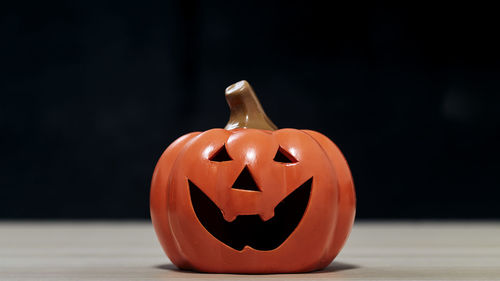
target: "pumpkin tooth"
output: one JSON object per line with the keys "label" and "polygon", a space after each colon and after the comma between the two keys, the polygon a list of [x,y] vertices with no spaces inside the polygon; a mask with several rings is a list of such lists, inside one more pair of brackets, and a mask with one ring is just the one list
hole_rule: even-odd
{"label": "pumpkin tooth", "polygon": [[229,222],[233,222],[236,219],[237,215],[232,214],[228,214],[223,212],[223,216],[225,220]]}
{"label": "pumpkin tooth", "polygon": [[272,210],[272,211],[259,214],[260,218],[264,221],[267,221],[273,217],[274,217],[274,210]]}

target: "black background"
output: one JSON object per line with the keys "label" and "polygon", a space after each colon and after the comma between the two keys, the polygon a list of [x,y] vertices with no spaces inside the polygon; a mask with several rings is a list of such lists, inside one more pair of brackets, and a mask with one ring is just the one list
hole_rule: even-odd
{"label": "black background", "polygon": [[250,80],[268,114],[279,127],[307,128],[322,132],[337,143],[350,163],[357,190],[359,218],[500,218],[498,202],[500,195],[500,51],[498,9],[477,4],[394,6],[360,3],[327,5],[321,2],[163,1],[148,3],[141,1],[12,1],[1,4],[0,87],[1,153],[0,160],[0,218],[147,218],[150,179],[156,161],[169,143],[187,132],[225,126],[229,114],[223,95],[225,87],[241,79]]}

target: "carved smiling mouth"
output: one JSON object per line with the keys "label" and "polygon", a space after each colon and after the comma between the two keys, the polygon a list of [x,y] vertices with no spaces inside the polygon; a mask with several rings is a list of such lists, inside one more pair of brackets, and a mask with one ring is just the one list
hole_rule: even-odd
{"label": "carved smiling mouth", "polygon": [[[273,250],[282,244],[290,235],[295,229],[301,220],[308,204],[311,191],[312,181],[311,177],[280,202],[275,208],[273,217],[267,221],[263,221],[259,215],[239,215],[234,221],[230,222],[225,220],[219,207],[197,186],[192,182],[188,180],[190,192],[191,202],[198,219],[208,232],[221,242],[236,250],[241,251],[247,245],[257,250],[266,251]],[[240,189],[246,189],[233,186],[233,188]]]}

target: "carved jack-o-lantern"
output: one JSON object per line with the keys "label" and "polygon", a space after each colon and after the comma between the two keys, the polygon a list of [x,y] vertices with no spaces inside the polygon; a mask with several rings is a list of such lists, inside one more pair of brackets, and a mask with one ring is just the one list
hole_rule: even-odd
{"label": "carved jack-o-lantern", "polygon": [[285,129],[278,130],[265,114],[252,89],[245,80],[226,88],[226,98],[231,109],[230,121],[225,128],[191,133],[181,137],[169,146],[158,162],[153,176],[151,192],[151,217],[161,244],[172,262],[180,268],[209,272],[256,273],[301,272],[320,269],[328,265],[341,249],[352,227],[355,211],[354,187],[348,165],[337,146],[322,134],[307,130]]}

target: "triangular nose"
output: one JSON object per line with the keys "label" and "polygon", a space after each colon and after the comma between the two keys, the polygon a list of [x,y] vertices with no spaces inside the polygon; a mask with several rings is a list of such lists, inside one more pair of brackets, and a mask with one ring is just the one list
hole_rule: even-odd
{"label": "triangular nose", "polygon": [[234,183],[232,187],[234,189],[246,190],[253,191],[260,191],[260,189],[257,185],[250,172],[247,166],[245,166],[245,167],[238,177]]}

